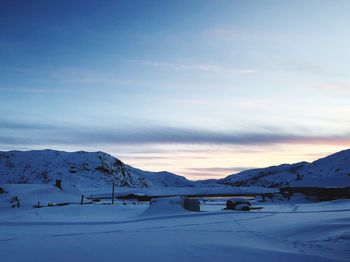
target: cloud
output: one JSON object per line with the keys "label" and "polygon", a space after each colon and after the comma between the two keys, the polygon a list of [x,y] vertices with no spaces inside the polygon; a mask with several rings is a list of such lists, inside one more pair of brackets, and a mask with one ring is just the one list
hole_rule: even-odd
{"label": "cloud", "polygon": [[40,88],[22,87],[10,87],[4,88],[6,87],[0,87],[0,91],[9,92],[17,92],[24,93],[43,94],[47,94],[54,93],[54,94],[67,92],[66,90],[53,88]]}
{"label": "cloud", "polygon": [[50,129],[57,128],[57,126],[53,125],[44,124],[40,123],[32,123],[20,122],[12,121],[5,119],[0,119],[0,129],[20,130],[31,130]]}
{"label": "cloud", "polygon": [[[86,69],[70,67],[58,67],[49,69],[47,68],[43,69],[35,68],[22,68],[10,66],[0,66],[0,69],[3,69],[13,71],[17,73],[20,73],[39,76],[42,78],[53,80],[51,82],[65,85],[68,84],[89,84],[94,85],[98,84],[125,85],[146,85],[144,84],[152,85],[152,83],[146,83],[142,81],[133,80],[127,79],[120,79],[110,75],[108,73],[95,70]],[[34,93],[53,93],[60,92],[64,89],[60,88],[59,90],[54,88],[40,87],[0,87],[0,90],[8,91],[12,91]]]}
{"label": "cloud", "polygon": [[229,167],[225,168],[217,167],[209,167],[207,168],[187,168],[182,171],[184,175],[193,177],[197,179],[199,178],[201,179],[222,178],[228,175],[230,175],[238,173],[242,171],[248,170],[256,168],[257,167]]}
{"label": "cloud", "polygon": [[323,83],[317,86],[317,87],[321,89],[336,90],[346,91],[350,91],[350,83],[332,83],[328,82],[330,83]]}
{"label": "cloud", "polygon": [[28,68],[27,68],[12,66],[4,65],[6,66],[1,66],[1,68],[6,70],[13,71],[19,73],[23,73],[27,74],[27,73],[31,74],[36,73],[34,74],[38,73],[38,71]]}
{"label": "cloud", "polygon": [[148,66],[164,68],[168,68],[168,69],[181,71],[184,70],[197,71],[215,73],[221,73],[242,74],[251,74],[255,73],[255,71],[251,69],[244,69],[228,68],[221,65],[209,64],[181,64],[164,62],[149,60],[130,59],[126,59],[122,61],[133,63],[144,66]]}
{"label": "cloud", "polygon": [[221,177],[224,175],[229,175],[239,173],[239,172],[247,170],[257,168],[255,167],[216,167],[198,168],[194,167],[196,168],[187,168],[183,173],[187,175],[203,177],[204,179],[206,176],[211,177]]}
{"label": "cloud", "polygon": [[233,42],[233,43],[243,39],[247,40],[256,41],[267,39],[278,39],[278,36],[269,32],[264,31],[255,29],[256,28],[247,28],[243,29],[235,28],[223,28],[217,27],[219,28],[211,28],[201,33],[200,36],[201,36],[206,39],[216,39],[222,41]]}
{"label": "cloud", "polygon": [[126,156],[122,155],[119,157],[124,159],[131,160],[152,160],[167,159],[171,160],[172,158],[169,156],[159,156],[161,155],[153,156]]}
{"label": "cloud", "polygon": [[246,170],[256,168],[254,167],[209,167],[207,168],[188,168],[187,170],[191,171],[200,172],[238,172]]}
{"label": "cloud", "polygon": [[145,126],[120,126],[113,128],[102,128],[90,126],[77,126],[67,123],[61,124],[24,123],[8,120],[0,121],[0,128],[2,134],[0,140],[1,144],[23,144],[75,145],[88,145],[111,144],[131,145],[136,144],[180,144],[245,145],[292,144],[314,144],[345,145],[350,144],[350,133],[339,135],[316,136],[312,135],[290,134],[279,131],[274,132],[271,130],[267,133],[230,133],[218,132],[210,130],[198,129],[189,129],[156,125],[151,127]]}

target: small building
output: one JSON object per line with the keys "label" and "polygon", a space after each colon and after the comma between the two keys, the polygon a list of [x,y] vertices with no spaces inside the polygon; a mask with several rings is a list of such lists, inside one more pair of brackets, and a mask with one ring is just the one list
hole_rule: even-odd
{"label": "small building", "polygon": [[57,179],[55,182],[55,186],[60,189],[62,189],[62,181]]}
{"label": "small building", "polygon": [[345,198],[350,198],[350,187],[305,187],[295,187],[291,186],[293,187],[289,187],[281,188],[280,191],[283,192],[289,192],[291,196],[292,195],[298,193],[300,193],[306,196],[310,197],[314,197],[319,200],[333,200]]}
{"label": "small building", "polygon": [[134,193],[130,194],[121,196],[118,196],[118,199],[124,199],[122,200],[130,199],[128,200],[132,199],[136,200],[140,202],[148,202],[152,200],[152,197],[145,194],[139,193]]}
{"label": "small building", "polygon": [[248,211],[252,209],[252,206],[249,200],[248,199],[240,198],[233,198],[231,199],[226,201],[226,207],[225,209],[231,210],[235,210]]}
{"label": "small building", "polygon": [[200,201],[197,199],[184,197],[183,200],[183,205],[184,209],[191,211],[200,212]]}

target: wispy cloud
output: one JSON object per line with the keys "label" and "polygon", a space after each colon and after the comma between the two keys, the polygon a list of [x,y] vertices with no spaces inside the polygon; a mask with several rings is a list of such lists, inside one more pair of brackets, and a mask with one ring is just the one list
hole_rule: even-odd
{"label": "wispy cloud", "polygon": [[56,93],[54,94],[67,92],[67,90],[60,89],[54,88],[42,88],[24,87],[0,87],[0,91],[7,92],[27,93],[39,94],[52,93]]}
{"label": "wispy cloud", "polygon": [[201,37],[208,39],[217,39],[223,41],[231,42],[235,42],[240,39],[246,39],[255,41],[265,39],[275,39],[278,37],[277,36],[268,32],[260,30],[253,28],[246,28],[242,29],[234,28],[227,28],[217,27],[215,28],[211,28],[201,33]]}
{"label": "wispy cloud", "polygon": [[345,91],[350,91],[350,83],[341,83],[329,82],[327,83],[323,83],[317,86],[317,88],[324,89],[333,90],[335,90],[340,91],[338,90]]}
{"label": "wispy cloud", "polygon": [[102,84],[121,85],[145,85],[145,82],[133,80],[120,79],[116,78],[104,77],[95,77],[87,76],[82,78],[78,77],[62,78],[61,83],[64,84]]}
{"label": "wispy cloud", "polygon": [[197,167],[192,168],[188,168],[183,172],[192,176],[206,177],[221,177],[225,175],[228,175],[238,173],[242,171],[243,171],[256,168],[257,167],[207,167],[201,168],[203,167]]}
{"label": "wispy cloud", "polygon": [[165,62],[149,60],[129,59],[122,60],[131,63],[140,64],[138,65],[157,67],[163,68],[167,68],[173,70],[184,70],[197,71],[215,73],[220,73],[241,74],[251,74],[255,73],[255,70],[249,69],[239,69],[226,67],[221,65],[211,64],[182,64]]}
{"label": "wispy cloud", "polygon": [[5,65],[6,66],[2,66],[1,68],[9,71],[13,71],[19,73],[23,73],[27,74],[27,73],[31,74],[35,73],[36,74],[39,72],[30,68],[20,67],[15,66],[11,66]]}
{"label": "wispy cloud", "polygon": [[226,176],[229,175],[238,173],[243,171],[253,169],[257,167],[205,167],[191,168],[193,167],[184,169],[182,173],[195,179],[221,178]]}
{"label": "wispy cloud", "polygon": [[52,125],[40,123],[36,123],[20,122],[12,121],[5,119],[0,119],[0,129],[20,130],[37,130],[52,129],[59,128],[55,125]]}
{"label": "wispy cloud", "polygon": [[21,75],[23,74],[37,77],[38,75],[42,79],[44,79],[50,83],[54,83],[57,87],[44,87],[8,86],[0,86],[0,91],[11,92],[34,93],[40,94],[43,93],[59,93],[72,91],[69,87],[74,86],[75,88],[79,85],[84,85],[84,87],[95,87],[99,84],[99,88],[108,86],[119,87],[153,87],[159,85],[170,87],[176,86],[172,83],[170,83],[138,80],[132,79],[119,78],[110,73],[102,72],[95,70],[67,67],[47,68],[43,69],[37,68],[31,68],[7,66],[0,66],[0,71],[2,70],[11,71]]}
{"label": "wispy cloud", "polygon": [[[350,133],[319,136],[311,135],[292,134],[280,132],[258,133],[238,133],[218,132],[210,130],[198,129],[191,129],[163,126],[133,126],[113,128],[102,128],[85,126],[63,125],[45,125],[38,123],[24,124],[9,120],[0,122],[0,129],[7,129],[0,138],[0,143],[8,145],[9,141],[26,144],[30,141],[30,144],[41,144],[45,143],[58,144],[73,144],[77,145],[82,144],[172,144],[185,144],[250,145],[277,144],[314,144],[343,145],[350,144]],[[41,132],[31,132],[32,129],[36,129],[46,129]],[[17,130],[15,134],[12,134],[11,129]]]}
{"label": "wispy cloud", "polygon": [[189,168],[186,170],[194,171],[203,172],[221,172],[225,171],[226,172],[238,172],[246,170],[256,168],[254,167],[210,167],[206,168]]}

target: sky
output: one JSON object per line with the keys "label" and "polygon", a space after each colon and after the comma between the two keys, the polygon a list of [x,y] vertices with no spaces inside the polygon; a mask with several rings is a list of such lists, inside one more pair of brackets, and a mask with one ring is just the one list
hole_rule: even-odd
{"label": "sky", "polygon": [[112,154],[128,164],[145,170],[158,171],[167,170],[194,180],[223,177],[246,169],[302,161],[310,161],[350,147],[350,0],[248,1],[163,0],[159,1],[71,1],[1,0],[0,8],[0,150],[26,150],[47,148],[69,151],[102,151]]}

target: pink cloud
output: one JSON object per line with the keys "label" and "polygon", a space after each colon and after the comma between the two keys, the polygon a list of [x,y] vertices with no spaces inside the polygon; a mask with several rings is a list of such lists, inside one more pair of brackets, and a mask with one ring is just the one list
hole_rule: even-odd
{"label": "pink cloud", "polygon": [[330,83],[323,83],[317,86],[318,88],[332,90],[337,90],[350,91],[350,83],[334,83],[328,82]]}

